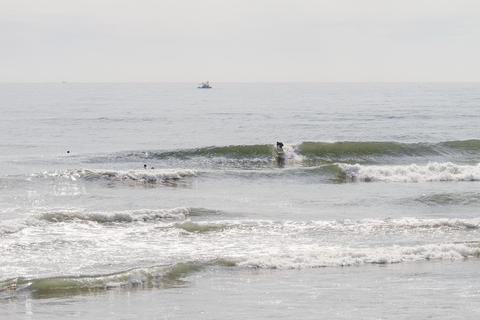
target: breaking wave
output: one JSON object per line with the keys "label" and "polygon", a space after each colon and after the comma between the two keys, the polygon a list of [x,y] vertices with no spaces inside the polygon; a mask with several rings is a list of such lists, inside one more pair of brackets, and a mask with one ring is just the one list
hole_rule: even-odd
{"label": "breaking wave", "polygon": [[349,164],[338,164],[339,168],[341,169],[347,180],[369,182],[373,181],[394,182],[422,182],[445,181],[480,181],[480,164],[474,165],[460,165],[449,162],[442,163],[432,162],[425,165],[418,165],[414,164],[408,165],[363,165],[357,164],[353,165]]}
{"label": "breaking wave", "polygon": [[184,219],[189,216],[192,210],[189,208],[176,208],[172,209],[159,209],[155,210],[149,209],[109,212],[87,212],[76,210],[62,210],[51,212],[41,213],[40,219],[50,222],[86,221],[90,221],[100,223],[105,223],[143,221],[143,222],[159,220],[163,220]]}
{"label": "breaking wave", "polygon": [[97,275],[73,276],[66,276],[32,279],[17,278],[5,280],[0,282],[0,294],[4,295],[13,296],[17,293],[26,291],[32,294],[36,298],[46,298],[68,296],[122,288],[165,288],[181,286],[186,283],[181,279],[191,273],[199,271],[207,267],[217,266],[222,267],[230,267],[235,265],[234,262],[224,259],[215,259],[208,261],[199,261],[183,262],[172,265],[157,266],[145,268],[136,268],[124,271],[109,274]]}
{"label": "breaking wave", "polygon": [[480,242],[464,242],[462,243],[432,244],[403,247],[399,246],[368,248],[340,247],[336,246],[328,247],[318,247],[313,245],[295,248],[295,252],[285,249],[282,253],[266,255],[252,255],[245,260],[237,264],[240,266],[246,266],[259,268],[276,269],[296,269],[326,267],[341,267],[362,265],[369,264],[391,264],[407,262],[411,262],[435,260],[447,260],[454,261],[480,257]]}
{"label": "breaking wave", "polygon": [[[376,157],[400,157],[454,156],[460,154],[476,155],[480,154],[480,140],[472,139],[470,140],[447,141],[436,143],[421,142],[417,143],[402,143],[390,141],[353,141],[323,142],[307,141],[295,144],[285,144],[288,158],[302,161],[315,159],[332,162],[341,161],[375,161]],[[189,159],[197,157],[247,159],[272,159],[274,144],[258,144],[256,145],[241,145],[219,146],[175,150],[159,151],[126,152],[107,157],[109,161],[141,160],[154,159],[159,160],[172,158],[179,159]],[[102,161],[101,156],[92,160]]]}
{"label": "breaking wave", "polygon": [[[183,278],[190,273],[200,271],[208,267],[236,266],[241,268],[294,269],[355,266],[369,264],[387,264],[435,260],[460,260],[480,257],[480,241],[466,241],[456,242],[458,238],[475,240],[478,236],[480,228],[480,218],[460,219],[442,218],[432,219],[406,218],[382,219],[299,221],[250,220],[224,220],[193,222],[189,221],[171,221],[166,225],[148,231],[161,231],[154,237],[167,243],[172,240],[173,256],[167,253],[166,257],[174,256],[181,260],[174,264],[135,268],[113,273],[96,275],[68,276],[68,271],[59,276],[34,279],[17,278],[0,281],[0,298],[13,296],[26,293],[38,298],[52,297],[82,294],[113,289],[152,288],[165,288],[185,285]],[[167,210],[138,210],[129,212],[129,216],[143,222],[146,214],[149,220],[158,217],[165,219],[183,219],[188,210],[184,208]],[[132,220],[118,217],[115,213],[109,213],[108,217],[84,216],[96,222],[123,222]],[[78,219],[76,215],[62,215],[56,216],[40,216],[52,222],[65,222]],[[179,234],[169,232],[168,238],[162,231],[165,227],[170,231],[177,229]],[[396,242],[384,243],[385,236],[389,239],[401,239]],[[175,242],[185,232],[185,241]],[[434,243],[418,243],[419,238],[422,242],[428,239]],[[355,239],[368,239],[359,242]],[[166,259],[159,257],[160,262]]]}
{"label": "breaking wave", "polygon": [[433,229],[448,231],[453,230],[476,230],[480,229],[480,218],[470,218],[466,219],[454,218],[422,219],[410,217],[393,219],[391,218],[383,219],[367,219],[355,220],[349,219],[337,220],[301,221],[288,221],[278,222],[266,220],[243,221],[234,223],[232,222],[222,221],[223,225],[232,228],[248,230],[250,231],[255,230],[261,233],[295,234],[299,235],[303,233],[340,234],[338,233],[355,234],[361,233],[373,235],[382,232],[388,231],[402,233],[409,230],[415,232],[429,231]]}
{"label": "breaking wave", "polygon": [[345,267],[372,264],[391,264],[437,260],[443,260],[454,261],[480,257],[480,242],[455,242],[410,246],[362,247],[336,246],[323,246],[319,244],[307,244],[281,248],[271,248],[267,251],[250,252],[246,255],[205,260],[182,262],[171,265],[163,265],[144,268],[136,268],[109,274],[74,276],[62,276],[32,279],[18,278],[4,280],[0,282],[0,297],[11,297],[24,293],[30,294],[35,298],[49,298],[85,294],[117,289],[173,288],[186,285],[185,277],[192,273],[201,271],[208,267],[231,267],[236,266],[246,268],[277,269],[299,269],[329,267]]}
{"label": "breaking wave", "polygon": [[[230,230],[234,232],[251,233],[288,235],[295,234],[299,235],[303,233],[311,234],[320,233],[326,235],[334,233],[357,234],[374,234],[385,231],[402,233],[409,230],[413,232],[434,229],[447,231],[452,230],[480,230],[480,218],[447,218],[423,219],[408,217],[394,219],[390,218],[384,219],[368,219],[354,220],[350,219],[336,220],[290,221],[254,220],[220,220],[192,221],[187,218],[196,216],[219,215],[220,211],[195,208],[174,208],[172,209],[147,209],[124,211],[102,212],[88,212],[77,210],[61,210],[45,212],[38,215],[39,219],[50,223],[87,221],[103,224],[113,223],[150,222],[160,221],[167,222],[161,228],[173,228],[190,233],[221,232]],[[22,229],[15,229],[16,223],[8,233],[12,233]],[[29,221],[28,225],[35,225],[34,221]]]}
{"label": "breaking wave", "polygon": [[118,170],[107,170],[85,169],[75,169],[73,170],[45,172],[38,174],[33,174],[32,177],[55,178],[62,178],[75,181],[77,180],[94,181],[103,180],[109,182],[120,182],[125,181],[154,184],[159,183],[165,183],[182,179],[182,178],[196,176],[197,174],[196,170],[186,169],[157,169],[135,170],[126,171]]}

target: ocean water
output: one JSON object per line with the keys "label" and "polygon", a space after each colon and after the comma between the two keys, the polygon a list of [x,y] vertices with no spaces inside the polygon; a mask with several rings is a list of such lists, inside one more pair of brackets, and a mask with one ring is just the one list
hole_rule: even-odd
{"label": "ocean water", "polygon": [[[480,83],[308,84],[216,84],[212,90],[198,90],[194,84],[58,84],[0,84],[0,299],[0,319],[320,319],[390,319],[423,318],[478,319],[480,312]],[[272,155],[275,141],[284,141],[286,158],[280,161]]]}

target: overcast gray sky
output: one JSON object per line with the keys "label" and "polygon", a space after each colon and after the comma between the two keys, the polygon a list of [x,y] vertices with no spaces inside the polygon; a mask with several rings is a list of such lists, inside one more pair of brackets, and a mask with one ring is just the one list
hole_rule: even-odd
{"label": "overcast gray sky", "polygon": [[480,81],[480,0],[155,0],[0,0],[0,81],[173,81],[294,81]]}

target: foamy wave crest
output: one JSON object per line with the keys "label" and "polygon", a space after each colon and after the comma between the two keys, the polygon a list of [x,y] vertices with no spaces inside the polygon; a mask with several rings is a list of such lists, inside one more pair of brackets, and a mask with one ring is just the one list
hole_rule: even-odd
{"label": "foamy wave crest", "polygon": [[110,274],[98,275],[72,276],[66,276],[46,278],[32,279],[17,278],[0,281],[0,293],[14,296],[17,291],[22,290],[28,290],[37,298],[43,298],[56,297],[115,289],[126,288],[166,288],[178,286],[186,283],[181,279],[191,273],[197,272],[209,266],[230,267],[235,265],[235,263],[225,259],[216,259],[207,261],[194,261],[177,263],[173,265],[157,266],[145,268],[137,268]]}
{"label": "foamy wave crest", "polygon": [[371,234],[373,235],[386,232],[403,234],[406,232],[430,232],[433,228],[438,232],[449,232],[453,230],[461,231],[480,230],[480,218],[472,218],[468,219],[452,218],[422,219],[410,217],[404,217],[395,219],[364,219],[358,220],[346,219],[340,220],[298,221],[287,221],[279,222],[268,220],[259,220],[238,222],[223,220],[215,224],[210,222],[210,225],[221,227],[225,230],[233,229],[266,234],[293,235],[299,236],[303,233],[309,234],[316,233],[327,235],[332,234],[338,235],[343,234],[353,235],[354,234]]}
{"label": "foamy wave crest", "polygon": [[373,181],[396,182],[420,182],[443,181],[480,181],[480,164],[474,165],[460,165],[449,162],[443,163],[432,162],[425,165],[418,165],[414,164],[408,165],[389,165],[381,166],[375,165],[369,166],[357,164],[352,165],[348,164],[338,164],[339,168],[343,171],[347,179],[355,181],[363,181],[368,182]]}
{"label": "foamy wave crest", "polygon": [[0,235],[15,233],[25,228],[25,224],[23,221],[13,220],[7,220],[7,221],[0,223]]}
{"label": "foamy wave crest", "polygon": [[129,181],[145,183],[159,183],[178,180],[187,177],[197,176],[196,170],[186,169],[164,169],[132,170],[128,171],[116,170],[79,169],[78,169],[72,170],[49,172],[44,172],[40,174],[34,174],[33,177],[58,178],[62,178],[75,181],[78,180],[94,181],[98,180],[117,181]]}
{"label": "foamy wave crest", "polygon": [[392,264],[396,263],[409,262],[433,260],[449,260],[453,261],[480,257],[480,243],[476,242],[465,243],[433,244],[406,247],[394,246],[390,247],[368,248],[338,247],[322,247],[318,245],[305,245],[301,247],[297,246],[291,250],[287,248],[282,248],[281,252],[271,252],[267,254],[259,255],[252,255],[243,261],[239,262],[238,265],[258,268],[279,269],[296,269],[326,267],[352,266],[370,264]]}
{"label": "foamy wave crest", "polygon": [[149,209],[132,210],[128,211],[102,212],[87,212],[75,210],[63,210],[59,211],[42,213],[40,219],[52,222],[84,221],[90,221],[100,223],[129,222],[140,221],[147,222],[149,221],[164,220],[185,219],[190,213],[190,208],[175,208],[173,209],[159,209],[155,210]]}
{"label": "foamy wave crest", "polygon": [[[395,228],[411,229],[416,228],[428,229],[441,228],[447,228],[461,230],[476,229],[480,229],[480,218],[465,219],[451,218],[428,219],[408,218],[403,218],[399,219],[394,219],[380,220],[372,223],[379,226],[385,225]],[[371,220],[365,220],[368,221],[373,221]]]}
{"label": "foamy wave crest", "polygon": [[441,233],[449,234],[453,232],[465,232],[476,231],[480,229],[480,218],[463,219],[453,218],[423,219],[405,217],[396,219],[368,219],[356,220],[346,219],[342,220],[308,221],[281,221],[283,222],[268,220],[234,220],[202,221],[194,222],[189,220],[172,223],[163,227],[166,228],[174,228],[184,232],[193,233],[228,232],[231,236],[244,234],[256,235],[287,236],[302,237],[306,236],[310,237],[312,234],[333,235],[379,235],[383,234],[396,235],[405,235],[406,233],[417,234],[429,234],[433,231]]}
{"label": "foamy wave crest", "polygon": [[453,218],[422,219],[416,218],[404,217],[396,219],[373,219],[351,220],[349,219],[333,221],[314,221],[306,223],[296,222],[285,223],[283,228],[295,230],[295,229],[308,231],[331,232],[362,233],[376,233],[380,231],[404,232],[410,230],[423,231],[420,229],[444,229],[469,230],[480,229],[480,218],[463,219]]}

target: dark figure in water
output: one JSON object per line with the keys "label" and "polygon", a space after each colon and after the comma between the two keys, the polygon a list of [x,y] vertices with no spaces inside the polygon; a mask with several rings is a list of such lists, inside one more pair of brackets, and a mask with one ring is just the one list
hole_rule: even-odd
{"label": "dark figure in water", "polygon": [[283,149],[284,144],[281,142],[276,141],[277,156],[274,158],[276,158],[277,164],[280,168],[283,168],[285,164],[284,150]]}
{"label": "dark figure in water", "polygon": [[66,153],[69,154],[70,152],[68,149]]}
{"label": "dark figure in water", "polygon": [[147,164],[144,164],[144,169],[147,169]]}

